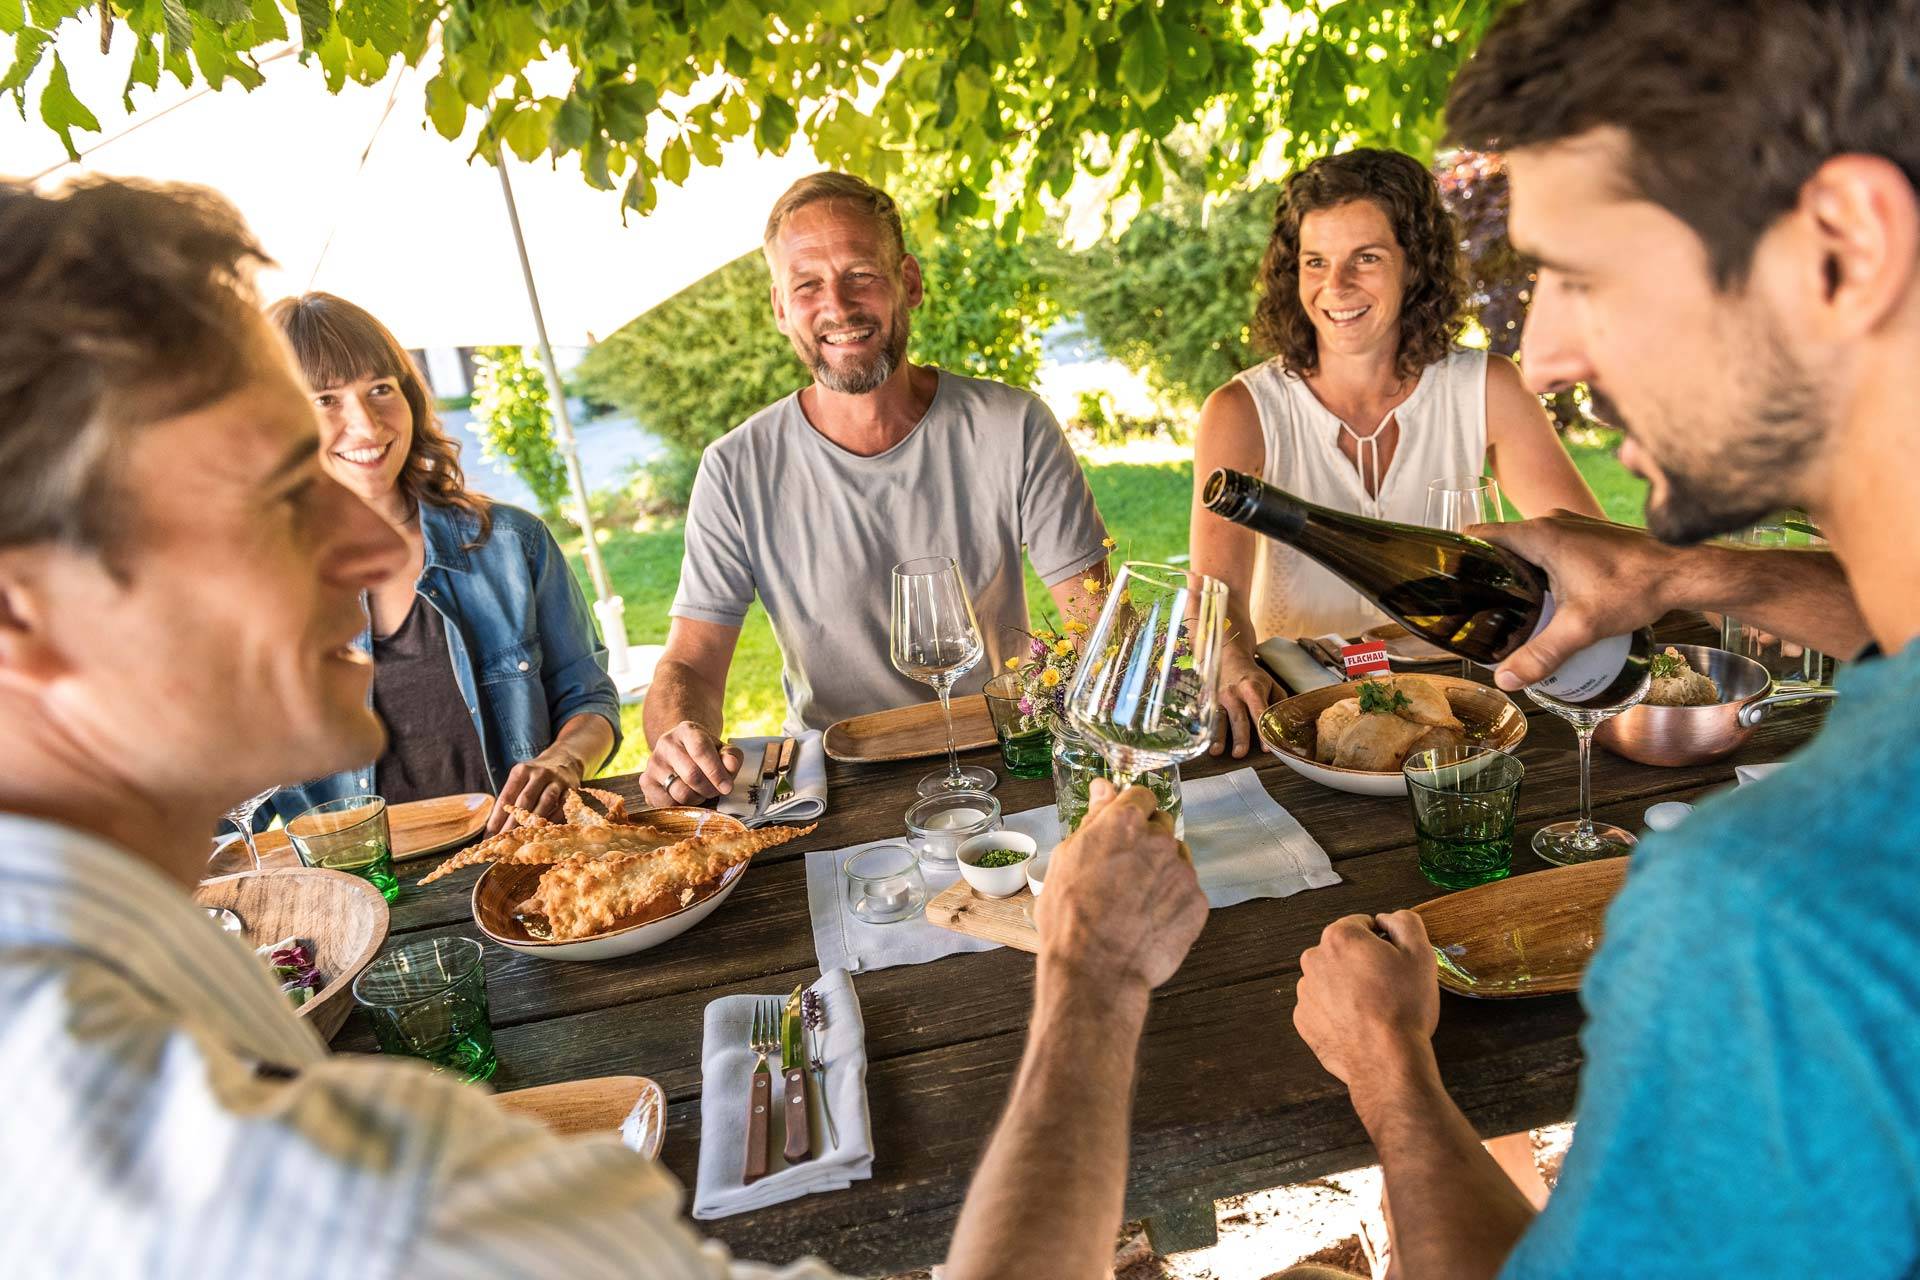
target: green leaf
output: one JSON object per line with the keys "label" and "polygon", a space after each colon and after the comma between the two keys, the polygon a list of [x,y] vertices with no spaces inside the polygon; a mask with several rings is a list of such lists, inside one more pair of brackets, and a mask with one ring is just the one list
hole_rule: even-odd
{"label": "green leaf", "polygon": [[582,149],[594,132],[591,112],[577,90],[561,104],[554,118],[553,129],[553,143],[556,154]]}
{"label": "green leaf", "polygon": [[524,162],[532,162],[544,152],[549,144],[549,113],[543,106],[528,106],[515,111],[509,117],[502,137],[517,157]]}
{"label": "green leaf", "polygon": [[297,0],[297,13],[301,28],[303,47],[314,49],[325,37],[327,33],[334,25],[334,13],[332,0]]}
{"label": "green leaf", "polygon": [[247,0],[199,0],[198,8],[199,14],[205,21],[219,25],[236,24],[247,20],[250,15]]}
{"label": "green leaf", "polygon": [[762,100],[760,113],[755,126],[755,142],[762,153],[784,154],[797,125],[797,117],[793,107],[780,97],[770,96]]}
{"label": "green leaf", "polygon": [[338,12],[338,23],[350,41],[370,46],[388,59],[398,54],[406,44],[411,31],[411,16],[407,0],[342,0]]}
{"label": "green leaf", "polygon": [[14,57],[4,77],[0,77],[0,93],[13,93],[21,118],[26,120],[25,85],[37,66],[52,38],[48,33],[30,27],[18,32],[15,38]]}
{"label": "green leaf", "polygon": [[428,116],[436,131],[444,138],[451,140],[459,137],[465,126],[469,105],[444,70],[428,82],[425,93]]}
{"label": "green leaf", "polygon": [[152,89],[157,88],[160,74],[160,56],[157,39],[151,36],[141,36],[135,42],[133,56],[123,94],[123,106],[129,115],[135,111],[132,89],[137,85]]}
{"label": "green leaf", "polygon": [[192,16],[181,0],[161,0],[163,19],[170,54],[184,54],[191,46],[194,35]]}
{"label": "green leaf", "polygon": [[20,0],[0,0],[0,35],[16,35],[26,28],[26,17],[24,7]]}
{"label": "green leaf", "polygon": [[1141,8],[1141,19],[1125,43],[1118,69],[1120,81],[1141,105],[1148,105],[1158,99],[1166,84],[1167,52],[1164,34],[1157,17],[1151,8]]}
{"label": "green leaf", "polygon": [[719,142],[710,134],[697,129],[684,135],[688,142],[694,159],[704,166],[711,166],[721,163],[722,154]]}
{"label": "green leaf", "polygon": [[324,82],[329,91],[337,93],[345,82],[349,47],[345,38],[336,25],[329,30],[319,44],[311,50],[321,68]]}
{"label": "green leaf", "polygon": [[667,145],[662,154],[660,165],[662,175],[670,182],[676,185],[684,183],[689,175],[691,163],[688,144],[683,138],[676,138]]}
{"label": "green leaf", "polygon": [[41,94],[39,107],[42,120],[59,135],[70,159],[78,160],[79,156],[70,136],[75,128],[97,133],[101,127],[97,118],[73,93],[68,73],[61,57],[56,50],[49,79]]}

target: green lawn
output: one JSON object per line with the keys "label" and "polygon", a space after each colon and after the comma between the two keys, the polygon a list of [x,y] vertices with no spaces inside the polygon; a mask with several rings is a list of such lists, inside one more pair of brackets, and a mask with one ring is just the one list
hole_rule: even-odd
{"label": "green lawn", "polygon": [[[1083,462],[1101,512],[1118,544],[1116,558],[1164,561],[1186,554],[1192,479],[1190,463]],[[625,599],[628,640],[632,644],[664,643],[683,547],[681,526],[637,532],[621,528],[604,533],[603,552],[615,590]],[[730,732],[747,735],[776,732],[783,718],[784,706],[779,680],[780,658],[767,616],[756,602],[745,623],[728,684],[727,721]],[[1612,436],[1597,434],[1568,441],[1573,457],[1611,519],[1640,524],[1645,485],[1618,463]],[[627,740],[606,771],[621,774],[638,768],[646,754],[637,705],[622,710]],[[1027,577],[1029,608],[1038,618],[1052,610],[1051,597],[1029,569]],[[576,535],[567,545],[572,563],[587,589]]]}

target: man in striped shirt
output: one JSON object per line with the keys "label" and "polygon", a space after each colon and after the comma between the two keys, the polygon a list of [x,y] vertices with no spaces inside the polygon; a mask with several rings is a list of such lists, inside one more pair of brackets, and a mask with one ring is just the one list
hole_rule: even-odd
{"label": "man in striped shirt", "polygon": [[[776,1270],[733,1261],[679,1217],[680,1191],[660,1169],[609,1140],[563,1141],[496,1108],[487,1094],[403,1061],[333,1059],[244,947],[212,925],[190,900],[218,814],[276,781],[325,774],[377,756],[385,735],[367,706],[370,666],[350,645],[363,626],[360,593],[404,567],[403,547],[387,525],[321,469],[311,404],[256,307],[249,276],[262,256],[233,211],[210,193],[93,181],[56,198],[0,182],[0,1083],[0,1271],[11,1277],[473,1277],[477,1276],[826,1277],[817,1261]],[[949,1274],[1103,1275],[1122,1200],[1129,1081],[1149,991],[1172,974],[1206,916],[1197,883],[1137,791],[1102,805],[1048,885],[1029,1055],[961,1220]]]}

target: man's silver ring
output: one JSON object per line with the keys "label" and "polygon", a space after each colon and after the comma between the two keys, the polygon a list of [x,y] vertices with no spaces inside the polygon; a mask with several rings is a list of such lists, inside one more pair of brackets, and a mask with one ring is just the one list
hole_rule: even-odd
{"label": "man's silver ring", "polygon": [[677,780],[677,775],[670,769],[666,774],[663,785],[663,789],[670,792],[671,788]]}

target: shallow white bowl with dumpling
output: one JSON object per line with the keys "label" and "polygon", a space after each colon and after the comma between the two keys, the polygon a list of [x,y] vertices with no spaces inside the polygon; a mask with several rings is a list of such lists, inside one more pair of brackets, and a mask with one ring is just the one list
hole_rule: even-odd
{"label": "shallow white bowl with dumpling", "polygon": [[[1397,762],[1391,769],[1352,767],[1315,758],[1321,715],[1337,704],[1360,696],[1361,681],[1352,681],[1299,694],[1270,705],[1257,724],[1263,745],[1296,773],[1324,786],[1354,794],[1384,797],[1405,795],[1406,784]],[[1526,716],[1508,696],[1496,688],[1456,677],[1426,674],[1415,678],[1446,701],[1466,744],[1513,751],[1528,732]],[[1384,755],[1396,750],[1401,758],[1420,741],[1414,724],[1376,745]]]}

